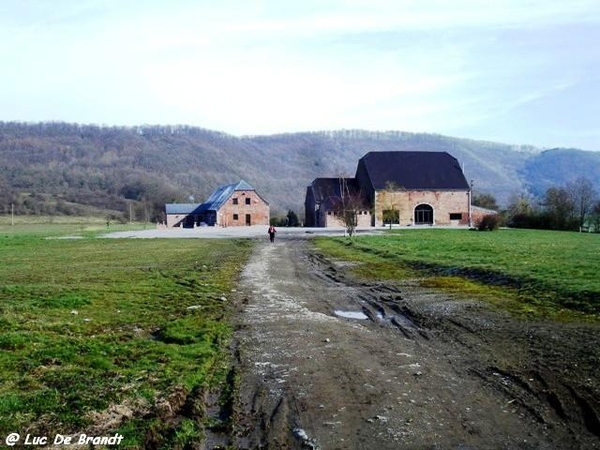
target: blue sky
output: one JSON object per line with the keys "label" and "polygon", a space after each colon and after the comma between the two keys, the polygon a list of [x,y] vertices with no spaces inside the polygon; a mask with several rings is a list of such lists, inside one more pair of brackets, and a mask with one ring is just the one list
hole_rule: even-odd
{"label": "blue sky", "polygon": [[120,0],[3,0],[0,5],[0,121],[60,121],[114,125],[188,124],[239,135],[341,129],[395,130],[432,133],[543,147],[573,147],[600,151],[600,2],[596,0],[348,0],[344,1]]}

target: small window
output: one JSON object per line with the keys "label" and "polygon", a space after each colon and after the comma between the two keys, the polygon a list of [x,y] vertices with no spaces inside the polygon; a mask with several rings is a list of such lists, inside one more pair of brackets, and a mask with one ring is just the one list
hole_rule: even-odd
{"label": "small window", "polygon": [[450,213],[450,220],[462,220],[462,213]]}
{"label": "small window", "polygon": [[250,205],[251,203],[251,198],[247,197],[245,199],[245,203],[246,205]]}
{"label": "small window", "polygon": [[238,198],[233,198],[232,200],[234,205],[238,205]]}
{"label": "small window", "polygon": [[235,221],[239,220],[239,218],[238,214],[233,214],[233,220]]}

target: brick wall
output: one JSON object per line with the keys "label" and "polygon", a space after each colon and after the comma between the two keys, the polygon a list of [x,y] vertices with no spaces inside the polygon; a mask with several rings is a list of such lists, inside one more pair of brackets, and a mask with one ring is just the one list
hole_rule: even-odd
{"label": "brick wall", "polygon": [[[400,191],[391,193],[383,191],[377,191],[375,195],[375,222],[377,227],[383,225],[383,211],[389,209],[399,210],[400,216],[400,225],[410,225],[414,224],[414,212],[416,207],[420,204],[425,204],[433,207],[433,221],[435,225],[468,225],[469,217],[469,198],[468,191]],[[456,215],[460,214],[460,219],[455,218],[451,219],[451,214]]]}
{"label": "brick wall", "polygon": [[[269,225],[270,213],[269,205],[254,191],[235,191],[223,206],[217,211],[217,224],[221,226],[247,226],[246,216],[250,214],[250,225]],[[235,202],[237,199],[237,205]]]}
{"label": "brick wall", "polygon": [[[345,226],[341,217],[332,211],[326,211],[324,215],[321,218],[321,223],[316,226],[333,227],[341,227]],[[362,228],[371,226],[371,213],[365,210],[359,212],[357,216],[357,227]]]}
{"label": "brick wall", "polygon": [[498,213],[497,211],[479,207],[473,205],[472,210],[472,225],[476,227],[486,215],[497,215]]}

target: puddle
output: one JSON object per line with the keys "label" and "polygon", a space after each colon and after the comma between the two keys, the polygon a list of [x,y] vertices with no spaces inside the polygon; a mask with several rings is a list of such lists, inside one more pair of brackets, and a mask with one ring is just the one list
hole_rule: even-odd
{"label": "puddle", "polygon": [[369,317],[362,312],[360,311],[350,311],[336,310],[335,309],[334,314],[340,317],[351,319],[363,320],[367,320],[368,318]]}

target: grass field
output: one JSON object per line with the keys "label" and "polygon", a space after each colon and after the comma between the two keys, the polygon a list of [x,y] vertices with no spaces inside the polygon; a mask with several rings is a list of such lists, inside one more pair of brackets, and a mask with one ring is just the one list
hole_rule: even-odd
{"label": "grass field", "polygon": [[[228,342],[232,331],[227,321],[228,301],[240,269],[248,256],[251,244],[247,241],[96,239],[94,234],[105,229],[76,225],[33,225],[22,227],[0,226],[0,438],[11,432],[37,432],[73,434],[103,426],[110,422],[108,412],[118,410],[120,415],[132,410],[136,415],[119,430],[125,437],[124,448],[143,448],[147,435],[161,436],[163,448],[183,448],[187,440],[196,439],[202,428],[195,420],[183,420],[175,424],[166,422],[157,412],[173,396],[204,392],[222,384],[228,372]],[[85,236],[81,239],[57,239],[60,234],[74,234]]]}
{"label": "grass field", "polygon": [[316,242],[322,250],[335,257],[368,263],[357,266],[356,272],[363,277],[389,279],[427,275],[422,283],[481,297],[516,313],[567,318],[584,314],[598,317],[600,310],[600,235],[530,230],[502,230],[494,232],[476,232],[464,230],[429,229],[398,231],[381,236],[363,236],[353,240],[335,239],[321,239]]}
{"label": "grass field", "polygon": [[12,217],[5,215],[0,215],[0,235],[6,236],[11,235],[34,235],[53,236],[51,235],[63,236],[67,234],[78,235],[84,235],[90,237],[106,232],[133,230],[139,230],[149,228],[155,228],[155,224],[141,222],[125,223],[120,223],[116,221],[112,221],[107,225],[106,219],[101,217],[57,216],[33,216],[23,215]]}

